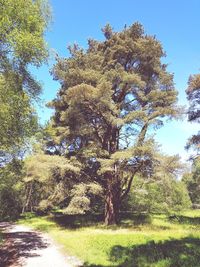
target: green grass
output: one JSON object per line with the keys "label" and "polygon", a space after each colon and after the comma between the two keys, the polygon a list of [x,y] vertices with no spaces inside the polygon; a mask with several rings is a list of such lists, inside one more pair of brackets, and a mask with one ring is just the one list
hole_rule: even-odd
{"label": "green grass", "polygon": [[187,216],[193,218],[200,217],[200,210],[188,210],[180,213],[182,214],[180,215]]}
{"label": "green grass", "polygon": [[[118,227],[106,227],[101,224],[86,227],[72,228],[61,227],[48,217],[37,217],[22,219],[18,223],[29,225],[35,229],[47,232],[53,237],[56,242],[62,245],[64,251],[69,254],[78,256],[84,262],[84,266],[104,266],[111,267],[111,266],[144,267],[200,267],[200,225],[193,221],[194,218],[198,219],[200,216],[200,211],[189,211],[178,215],[169,220],[167,216],[163,215],[154,215],[151,223],[134,225],[131,221],[124,221],[122,225]],[[125,227],[125,222],[127,226]]]}

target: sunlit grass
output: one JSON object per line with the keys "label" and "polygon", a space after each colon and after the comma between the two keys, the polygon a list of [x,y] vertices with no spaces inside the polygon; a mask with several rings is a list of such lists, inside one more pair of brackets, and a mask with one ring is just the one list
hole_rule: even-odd
{"label": "sunlit grass", "polygon": [[200,209],[198,210],[190,210],[184,211],[180,213],[181,215],[186,216],[193,218],[200,217]]}
{"label": "sunlit grass", "polygon": [[[129,227],[120,226],[116,227],[106,227],[102,224],[95,225],[88,227],[83,227],[74,229],[70,228],[64,228],[59,226],[48,217],[37,217],[21,220],[19,222],[30,226],[35,229],[47,232],[53,237],[56,242],[62,245],[64,251],[69,254],[75,255],[82,260],[85,264],[84,266],[119,266],[142,267],[177,267],[182,266],[187,267],[200,266],[199,260],[200,258],[200,233],[198,225],[184,224],[169,221],[167,216],[163,215],[154,215],[151,223],[142,225],[131,225],[129,221]],[[198,217],[195,213],[200,215],[200,211],[189,211],[184,213],[191,216],[191,218]]]}

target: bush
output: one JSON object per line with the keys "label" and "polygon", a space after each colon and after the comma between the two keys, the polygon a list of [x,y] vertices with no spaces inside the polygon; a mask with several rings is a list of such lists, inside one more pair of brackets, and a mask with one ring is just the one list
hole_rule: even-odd
{"label": "bush", "polygon": [[5,187],[1,187],[0,192],[0,220],[13,220],[19,217],[19,215],[21,211],[21,204],[19,194],[13,188]]}
{"label": "bush", "polygon": [[153,213],[167,213],[176,212],[187,209],[191,207],[191,203],[190,198],[188,192],[184,183],[180,181],[176,181],[172,179],[163,179],[163,181],[154,181],[150,183],[144,183],[144,179],[137,177],[134,181],[133,185],[129,194],[122,204],[122,209],[127,210],[127,209],[133,212],[142,213],[140,212]]}

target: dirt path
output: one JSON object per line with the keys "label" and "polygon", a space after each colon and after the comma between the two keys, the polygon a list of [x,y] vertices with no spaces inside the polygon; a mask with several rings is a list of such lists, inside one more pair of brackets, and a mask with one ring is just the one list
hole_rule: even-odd
{"label": "dirt path", "polygon": [[6,240],[4,244],[0,249],[0,267],[63,267],[73,267],[82,266],[80,261],[75,258],[76,257],[65,256],[60,252],[58,248],[53,242],[50,237],[45,234],[31,230],[31,229],[25,226],[20,225],[16,225],[8,223],[0,223],[0,229],[3,233],[3,238]]}

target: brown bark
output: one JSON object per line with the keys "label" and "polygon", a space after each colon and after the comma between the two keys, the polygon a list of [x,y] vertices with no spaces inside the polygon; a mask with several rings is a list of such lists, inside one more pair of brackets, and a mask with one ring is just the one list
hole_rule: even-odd
{"label": "brown bark", "polygon": [[105,224],[107,225],[111,225],[119,223],[119,218],[120,200],[120,186],[119,182],[115,180],[115,177],[111,174],[109,174],[107,180],[107,184],[105,200]]}
{"label": "brown bark", "polygon": [[[26,201],[24,205],[23,204],[22,213],[23,213],[28,210],[26,210],[29,206],[31,201],[31,197],[33,188],[33,183],[31,183],[29,188],[27,185]],[[32,204],[31,206],[31,213],[32,211]]]}
{"label": "brown bark", "polygon": [[[113,172],[109,172],[105,173],[105,223],[106,225],[110,225],[117,224],[119,221],[120,196],[121,189],[120,184],[120,180],[119,180],[117,164],[116,163],[113,169]],[[108,151],[110,155],[114,153],[118,150],[119,143],[119,139],[118,137],[119,133],[119,129],[116,127],[109,126],[106,134],[104,138],[103,148],[107,150]]]}

